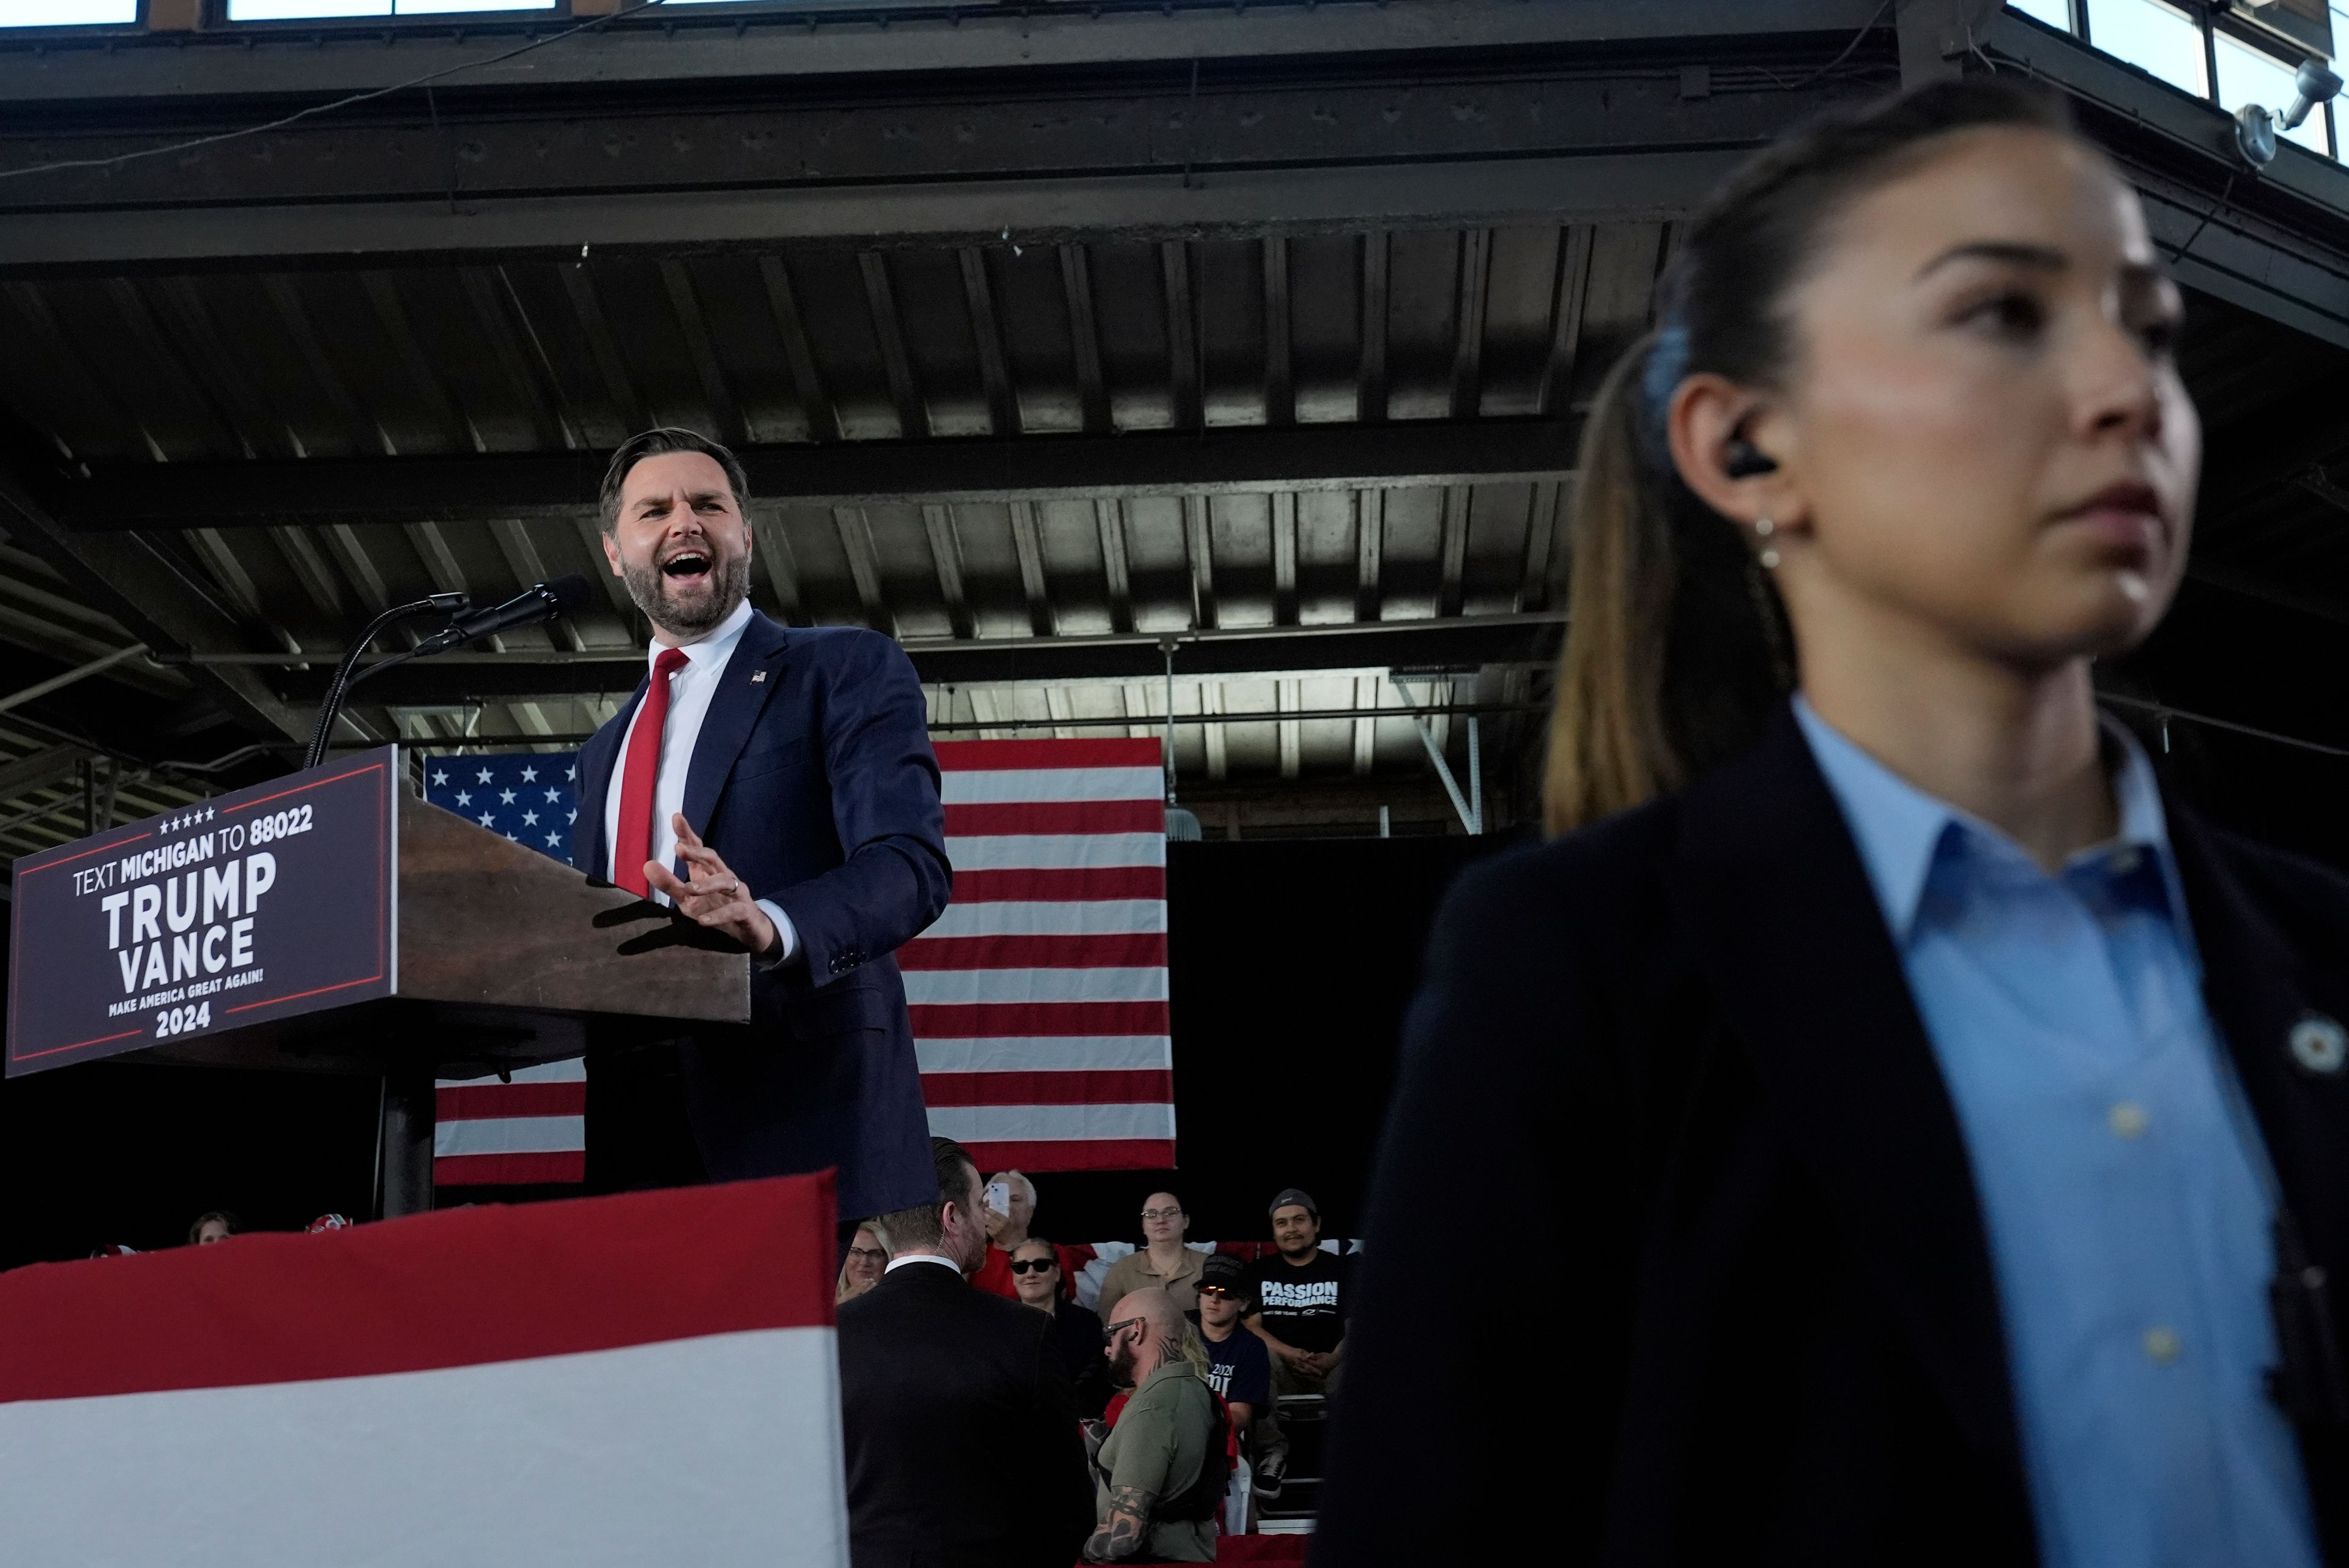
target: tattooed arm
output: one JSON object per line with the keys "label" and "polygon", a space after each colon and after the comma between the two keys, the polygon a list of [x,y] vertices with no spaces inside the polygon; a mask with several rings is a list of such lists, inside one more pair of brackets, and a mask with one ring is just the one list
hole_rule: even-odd
{"label": "tattooed arm", "polygon": [[1169,1490],[1177,1444],[1166,1384],[1150,1382],[1147,1373],[1142,1375],[1143,1385],[1125,1407],[1109,1443],[1101,1451],[1106,1464],[1094,1532],[1086,1542],[1083,1556],[1087,1563],[1115,1563],[1146,1553],[1156,1502]]}
{"label": "tattooed arm", "polygon": [[1140,1553],[1147,1539],[1155,1494],[1135,1485],[1112,1486],[1106,1515],[1084,1546],[1083,1562],[1102,1564],[1130,1559]]}

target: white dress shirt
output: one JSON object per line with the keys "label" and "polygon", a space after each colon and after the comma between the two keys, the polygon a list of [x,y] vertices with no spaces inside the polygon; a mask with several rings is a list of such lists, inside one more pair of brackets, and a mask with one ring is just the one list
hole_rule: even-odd
{"label": "white dress shirt", "polygon": [[[688,661],[670,677],[669,703],[661,742],[653,804],[651,861],[674,867],[678,842],[672,819],[681,809],[692,757],[713,696],[754,611],[746,597],[727,618],[699,640],[680,646]],[[616,878],[618,826],[630,740],[644,709],[640,702],[621,739],[604,805],[606,851],[605,877]],[[756,902],[773,922],[781,937],[781,948],[768,961],[778,964],[794,957],[800,946],[795,929],[779,905],[760,898]],[[657,659],[665,646],[656,641],[647,651],[648,668]],[[651,896],[664,904],[672,901],[657,889]]]}
{"label": "white dress shirt", "polygon": [[936,1264],[951,1270],[959,1277],[964,1273],[959,1265],[947,1257],[933,1253],[909,1253],[893,1259],[885,1265],[885,1273],[893,1272],[903,1267],[919,1263]]}

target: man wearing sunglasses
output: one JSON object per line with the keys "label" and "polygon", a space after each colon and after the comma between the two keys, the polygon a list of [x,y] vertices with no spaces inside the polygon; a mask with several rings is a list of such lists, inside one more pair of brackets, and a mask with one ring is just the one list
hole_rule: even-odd
{"label": "man wearing sunglasses", "polygon": [[1100,1438],[1092,1459],[1097,1485],[1097,1524],[1083,1551],[1084,1563],[1134,1561],[1212,1563],[1216,1560],[1215,1511],[1226,1488],[1228,1430],[1219,1402],[1205,1379],[1206,1363],[1196,1332],[1164,1290],[1145,1285],[1130,1292],[1109,1332],[1111,1376],[1134,1388],[1104,1436],[1099,1427],[1089,1428],[1088,1442]]}
{"label": "man wearing sunglasses", "polygon": [[1005,1269],[1021,1303],[1053,1318],[1052,1347],[1074,1386],[1079,1414],[1087,1419],[1100,1416],[1111,1393],[1103,1351],[1107,1344],[1101,1318],[1071,1298],[1063,1287],[1064,1277],[1056,1246],[1042,1238],[1030,1237],[1013,1248]]}

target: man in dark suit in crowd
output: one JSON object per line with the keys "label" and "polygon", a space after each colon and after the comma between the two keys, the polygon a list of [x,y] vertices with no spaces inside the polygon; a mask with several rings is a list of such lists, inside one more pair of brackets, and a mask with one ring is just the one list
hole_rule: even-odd
{"label": "man in dark suit in crowd", "polygon": [[719,1181],[836,1168],[843,1222],[929,1200],[926,1124],[901,978],[891,953],[937,918],[951,891],[936,765],[927,737],[926,702],[911,663],[889,637],[856,628],[789,628],[752,610],[747,597],[753,541],[745,472],[728,449],[688,431],[658,429],[633,437],[616,452],[601,487],[603,545],[611,568],[654,626],[647,680],[579,753],[574,863],[677,909],[755,953],[750,1030],[708,1030],[683,1042],[682,1068],[688,1109],[707,1174]]}
{"label": "man in dark suit in crowd", "polygon": [[978,1172],[960,1144],[932,1138],[933,1199],[873,1220],[892,1257],[881,1282],[840,1307],[837,1325],[854,1568],[1069,1568],[1093,1523],[1092,1495],[1069,1380],[1053,1350],[1051,1320],[1040,1312],[970,1287],[965,1277],[978,1267],[987,1247]]}

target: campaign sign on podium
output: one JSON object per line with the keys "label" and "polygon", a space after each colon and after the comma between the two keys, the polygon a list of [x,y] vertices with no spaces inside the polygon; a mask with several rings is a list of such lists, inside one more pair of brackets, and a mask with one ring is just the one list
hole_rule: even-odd
{"label": "campaign sign on podium", "polygon": [[394,993],[397,973],[398,748],[384,746],[16,861],[6,1072],[9,1077]]}

